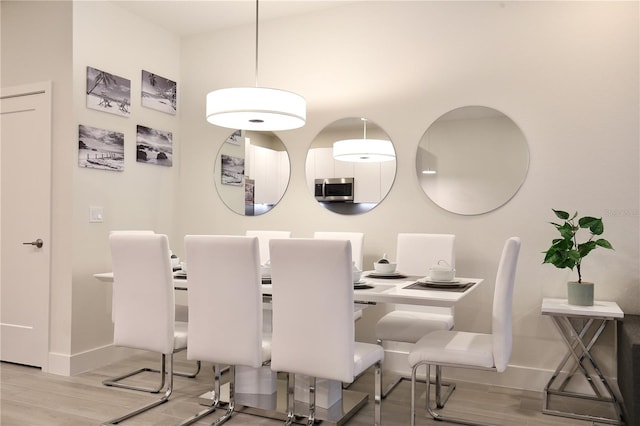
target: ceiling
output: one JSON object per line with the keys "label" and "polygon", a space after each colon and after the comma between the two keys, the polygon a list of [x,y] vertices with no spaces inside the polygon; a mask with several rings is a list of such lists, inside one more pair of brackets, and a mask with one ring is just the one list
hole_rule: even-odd
{"label": "ceiling", "polygon": [[[255,10],[256,2],[252,0],[179,0],[175,1],[157,0],[111,0],[116,4],[134,14],[160,26],[179,36],[187,36],[255,23]],[[328,0],[291,0],[287,1],[279,0],[261,0],[259,4],[259,20],[262,21],[297,15],[302,15],[351,3],[356,1]]]}

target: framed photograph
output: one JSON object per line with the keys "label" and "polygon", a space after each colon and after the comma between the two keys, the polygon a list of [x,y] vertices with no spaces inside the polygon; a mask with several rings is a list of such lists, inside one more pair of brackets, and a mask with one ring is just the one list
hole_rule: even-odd
{"label": "framed photograph", "polygon": [[172,133],[147,127],[141,125],[137,125],[136,148],[136,161],[138,162],[158,165],[172,167]]}
{"label": "framed photograph", "polygon": [[88,108],[110,113],[122,116],[129,117],[131,113],[130,109],[131,101],[131,84],[130,80],[87,66],[86,104]]}
{"label": "framed photograph", "polygon": [[242,137],[242,131],[240,130],[235,130],[225,141],[225,142],[230,144],[237,145],[241,145]]}
{"label": "framed photograph", "polygon": [[142,70],[141,93],[141,98],[142,106],[152,109],[170,114],[175,115],[177,111],[177,83],[173,81],[148,71]]}
{"label": "framed photograph", "polygon": [[227,185],[242,186],[242,184],[244,173],[244,158],[236,157],[223,154],[221,156],[221,183]]}
{"label": "framed photograph", "polygon": [[80,167],[100,169],[105,170],[120,171],[124,171],[124,133],[117,132],[83,125],[79,125],[78,158],[78,164]]}

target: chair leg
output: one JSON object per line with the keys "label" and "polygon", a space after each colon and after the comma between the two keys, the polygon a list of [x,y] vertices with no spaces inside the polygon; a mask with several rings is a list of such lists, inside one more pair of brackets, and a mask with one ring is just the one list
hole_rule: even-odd
{"label": "chair leg", "polygon": [[212,402],[209,408],[205,409],[190,417],[181,422],[178,426],[185,426],[190,425],[211,414],[218,408],[220,400],[220,395],[221,381],[220,377],[223,370],[228,370],[230,367],[226,367],[222,370],[219,365],[213,365],[214,379],[214,387],[211,392],[212,396]]}
{"label": "chair leg", "polygon": [[375,366],[375,373],[374,371],[375,379],[374,402],[374,426],[381,426],[381,412],[382,390],[382,362],[378,361]]}
{"label": "chair leg", "polygon": [[287,379],[286,383],[287,389],[287,419],[284,426],[291,426],[295,418],[295,401],[294,397],[295,389],[295,374],[291,373],[287,373]]}
{"label": "chair leg", "polygon": [[316,399],[316,387],[317,381],[316,377],[313,377],[309,386],[309,415],[308,419],[307,426],[313,426],[315,421]]}
{"label": "chair leg", "polygon": [[[138,369],[114,378],[104,380],[102,383],[107,386],[147,392],[152,393],[157,393],[161,391],[165,383],[165,363],[166,359],[164,354],[161,355],[161,368],[158,369],[146,367]],[[120,382],[125,379],[141,373],[143,372],[161,373],[160,382],[159,386],[155,387],[146,387],[133,385]],[[174,372],[173,374],[177,376],[189,378],[195,378],[200,371],[201,367],[201,361],[196,361],[196,370],[193,372]]]}
{"label": "chair leg", "polygon": [[230,364],[229,369],[230,374],[229,381],[229,401],[226,413],[215,421],[211,426],[216,426],[220,425],[224,423],[231,418],[234,412],[235,408],[235,366]]}
{"label": "chair leg", "polygon": [[[161,399],[157,400],[124,415],[120,417],[102,423],[102,426],[108,426],[117,424],[123,421],[138,415],[150,409],[160,405],[167,402],[172,393],[173,385],[173,354],[168,354],[169,358],[168,384],[165,392]],[[162,370],[164,371],[164,366],[165,354],[163,354],[163,363]]]}
{"label": "chair leg", "polygon": [[[431,386],[430,371],[431,364],[419,363],[413,367],[412,372],[411,401],[411,426],[415,426],[415,402],[416,394],[415,390],[417,368],[424,364],[427,368],[426,375],[426,407],[427,411],[432,418],[436,420],[470,426],[487,426],[486,424],[448,417],[443,416],[439,413],[436,413],[430,403],[430,390]],[[442,368],[436,364],[436,377],[438,373],[437,369]]]}

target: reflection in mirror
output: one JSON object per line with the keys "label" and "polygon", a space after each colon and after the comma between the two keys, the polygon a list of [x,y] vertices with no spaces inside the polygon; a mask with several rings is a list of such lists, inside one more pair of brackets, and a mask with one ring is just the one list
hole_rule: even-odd
{"label": "reflection in mirror", "polygon": [[[396,169],[395,150],[389,136],[377,124],[362,118],[344,118],[329,124],[314,138],[307,155],[306,164],[306,180],[310,192],[321,206],[336,213],[348,215],[363,213],[373,209],[386,197],[394,181]],[[358,155],[345,155],[349,161],[334,158],[334,142],[345,141],[358,148]],[[374,140],[370,146],[378,146],[378,158],[374,158],[373,150],[362,151],[362,147],[369,145],[361,143],[365,138],[367,142]]]}
{"label": "reflection in mirror", "polygon": [[509,117],[494,109],[480,106],[469,106],[456,109],[442,116],[433,123],[424,134],[419,144],[416,160],[416,170],[420,185],[429,198],[439,206],[451,212],[466,215],[482,214],[496,209],[510,200],[520,188],[526,176],[529,162],[529,149],[524,135],[520,129]]}
{"label": "reflection in mirror", "polygon": [[217,191],[221,199],[227,207],[236,213],[247,216],[255,216],[263,214],[271,210],[280,200],[284,194],[288,185],[290,174],[290,166],[289,157],[285,147],[281,140],[273,132],[237,130],[226,139],[219,150],[214,167],[214,178]]}

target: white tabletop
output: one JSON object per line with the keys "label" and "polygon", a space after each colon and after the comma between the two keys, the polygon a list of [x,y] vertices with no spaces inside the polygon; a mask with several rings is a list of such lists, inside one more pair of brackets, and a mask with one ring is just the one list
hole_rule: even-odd
{"label": "white tabletop", "polygon": [[[451,307],[476,289],[484,280],[479,278],[466,278],[456,277],[456,280],[462,283],[472,282],[476,284],[462,292],[433,289],[405,289],[405,287],[416,282],[417,277],[396,278],[390,279],[372,278],[365,276],[369,271],[365,271],[362,276],[365,283],[374,286],[369,289],[354,290],[354,301],[359,302],[406,304],[432,306]],[[113,282],[113,272],[94,274],[94,277],[103,282]],[[176,288],[184,289],[188,288],[188,280],[175,278],[173,283]],[[266,295],[272,294],[273,285],[265,284],[262,288],[262,293]]]}
{"label": "white tabletop", "polygon": [[624,313],[616,302],[604,301],[594,301],[593,306],[589,306],[569,305],[567,299],[544,298],[542,304],[541,313],[548,315],[582,316],[594,318],[624,318]]}

